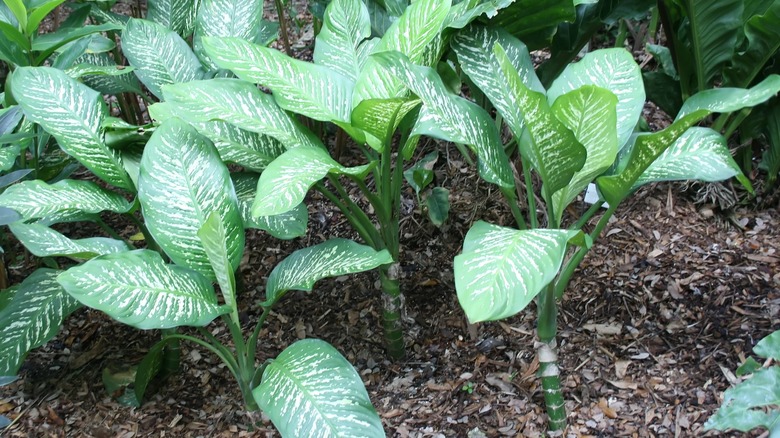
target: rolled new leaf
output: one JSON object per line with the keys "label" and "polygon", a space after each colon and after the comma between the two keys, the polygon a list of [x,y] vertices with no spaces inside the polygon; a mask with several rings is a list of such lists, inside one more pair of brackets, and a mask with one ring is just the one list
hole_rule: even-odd
{"label": "rolled new leaf", "polygon": [[253,390],[253,396],[264,413],[268,415],[282,436],[309,437],[337,437],[372,438],[385,436],[380,419],[373,407],[360,377],[350,363],[331,345],[321,340],[305,339],[290,345],[265,368],[260,385]]}
{"label": "rolled new leaf", "polygon": [[477,221],[467,233],[462,253],[454,258],[455,283],[459,302],[471,323],[507,318],[523,310],[545,286],[555,278],[562,264],[568,242],[581,232],[573,230],[537,229],[520,231]]}
{"label": "rolled new leaf", "polygon": [[[15,375],[28,352],[46,343],[56,335],[64,319],[80,306],[77,300],[70,296],[56,281],[57,276],[61,271],[42,268],[32,273],[20,284],[13,288],[13,298],[0,308],[0,376]],[[2,295],[10,295],[12,291],[3,291]]]}
{"label": "rolled new leaf", "polygon": [[231,318],[236,325],[240,327],[236,296],[236,284],[234,268],[231,264],[226,231],[219,216],[218,212],[213,211],[198,231],[197,235],[201,240],[204,249],[207,255],[216,278],[226,305],[231,309]]}
{"label": "rolled new leaf", "polygon": [[175,263],[189,267],[210,278],[216,278],[198,232],[213,211],[218,214],[225,234],[230,262],[234,271],[238,267],[244,247],[245,236],[235,192],[227,168],[221,160],[213,144],[189,125],[179,119],[173,118],[158,127],[145,147],[140,169],[139,184],[139,197],[148,229],[158,244]]}
{"label": "rolled new leaf", "polygon": [[316,281],[325,278],[355,273],[373,269],[379,266],[393,262],[392,258],[387,250],[377,251],[372,248],[347,239],[335,238],[314,246],[296,251],[286,258],[275,267],[269,276],[266,286],[266,302],[263,306],[271,306],[279,300],[286,291],[293,290],[310,291]]}
{"label": "rolled new leaf", "polygon": [[140,329],[159,329],[183,326],[204,326],[220,315],[230,311],[229,307],[218,303],[210,280],[196,272],[180,266],[166,264],[158,253],[150,250],[137,250],[128,252],[97,257],[79,266],[72,267],[58,276],[57,280],[68,293],[86,306],[102,311],[118,321]]}

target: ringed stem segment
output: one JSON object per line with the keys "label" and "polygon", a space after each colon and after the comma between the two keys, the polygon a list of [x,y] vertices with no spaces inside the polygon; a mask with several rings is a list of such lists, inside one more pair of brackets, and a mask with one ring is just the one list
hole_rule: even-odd
{"label": "ringed stem segment", "polygon": [[383,324],[385,343],[388,355],[393,359],[402,359],[405,355],[405,349],[403,337],[403,326],[401,316],[401,311],[403,303],[403,297],[400,290],[400,263],[391,263],[393,264],[384,265],[379,268],[380,278],[382,289],[383,317]]}

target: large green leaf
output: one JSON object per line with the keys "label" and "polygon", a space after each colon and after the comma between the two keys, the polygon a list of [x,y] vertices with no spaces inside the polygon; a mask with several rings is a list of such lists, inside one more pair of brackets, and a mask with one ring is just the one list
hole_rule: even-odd
{"label": "large green leaf", "polygon": [[183,38],[185,38],[192,34],[194,27],[199,1],[197,0],[149,0],[146,18],[151,21],[178,34]]}
{"label": "large green leaf", "polygon": [[639,119],[645,102],[645,93],[641,72],[631,53],[621,48],[603,49],[589,53],[578,62],[567,66],[563,73],[554,81],[547,94],[550,105],[560,96],[584,85],[594,85],[609,90],[618,98],[617,115],[618,148],[622,148],[627,142]]}
{"label": "large green leaf", "polygon": [[563,261],[568,241],[576,235],[579,231],[548,229],[539,229],[519,231],[478,221],[469,229],[464,242],[463,253],[454,258],[455,283],[459,302],[471,323],[490,320],[496,320],[512,316],[524,309],[542,289],[555,278]]}
{"label": "large green leaf", "polygon": [[501,11],[491,21],[491,25],[504,28],[512,34],[531,45],[534,50],[547,45],[547,43],[555,33],[555,29],[559,23],[575,20],[575,4],[570,0],[517,0],[513,4]]}
{"label": "large green leaf", "polygon": [[522,118],[527,129],[525,133],[529,138],[523,138],[523,127],[510,124],[520,143],[520,152],[538,172],[544,184],[544,195],[549,203],[551,194],[568,185],[574,174],[583,167],[586,157],[586,150],[569,128],[560,121],[553,113],[544,94],[533,91],[524,84],[502,47],[497,45],[494,51],[513,98],[513,104],[523,109]]}
{"label": "large green leaf", "polygon": [[74,299],[57,283],[56,278],[61,271],[41,268],[29,275],[20,285],[16,286],[13,298],[0,312],[0,375],[15,375],[29,351],[46,343],[55,336],[66,317],[79,307],[79,303]]}
{"label": "large green leaf", "polygon": [[351,108],[353,83],[350,79],[326,67],[292,58],[277,50],[256,45],[238,38],[227,38],[207,37],[202,40],[203,48],[218,66],[230,70],[242,79],[263,85],[271,89],[278,104],[286,110],[301,114],[316,120],[348,123]]}
{"label": "large green leaf", "polygon": [[477,155],[480,175],[487,181],[505,188],[514,187],[514,179],[495,124],[488,114],[475,104],[450,92],[433,68],[414,65],[408,58],[397,52],[384,52],[372,56],[378,64],[400,79],[408,87],[424,102],[418,121],[413,131],[412,135],[425,135],[471,146]]}
{"label": "large green leaf", "polygon": [[119,153],[107,147],[103,141],[101,125],[104,118],[108,115],[101,94],[73,80],[60,70],[47,67],[25,67],[16,69],[11,80],[14,96],[30,120],[41,125],[45,130],[56,138],[61,148],[102,179],[113,185],[130,190],[134,190],[133,184],[123,167]]}
{"label": "large green leaf", "polygon": [[307,147],[323,147],[317,137],[279,107],[271,96],[260,91],[255,85],[245,81],[232,79],[215,79],[167,86],[163,88],[166,101],[171,104],[177,116],[191,122],[205,123],[214,120],[222,120],[243,129],[276,138],[288,149],[302,146]]}
{"label": "large green leaf", "polygon": [[368,246],[359,244],[351,240],[339,238],[333,238],[317,245],[296,251],[286,258],[275,267],[269,276],[266,285],[266,301],[265,306],[273,305],[289,290],[311,291],[315,282],[321,279],[366,271],[394,261],[387,250],[377,251]]}
{"label": "large green leaf", "polygon": [[[368,145],[381,152],[391,139],[404,117],[420,105],[421,100],[409,97],[406,98],[382,99],[370,99],[361,101],[353,110],[351,116],[351,122],[354,127],[365,131]],[[404,158],[410,158],[405,154]]]}
{"label": "large green leaf", "polygon": [[324,149],[318,148],[296,148],[287,151],[272,162],[261,175],[258,182],[257,196],[252,207],[252,217],[277,215],[287,212],[303,202],[306,193],[312,185],[329,174],[345,174],[363,177],[370,171],[375,163],[349,168],[341,165],[328,155]]}
{"label": "large green leaf", "polygon": [[[451,6],[451,0],[420,0],[412,3],[398,20],[393,23],[373,50],[372,54],[387,51],[396,51],[405,55],[414,63],[421,63],[425,58],[429,43],[438,37]],[[363,100],[375,98],[381,99],[388,98],[404,97],[405,91],[404,85],[396,75],[389,74],[378,64],[378,60],[369,58],[359,76],[355,87],[353,107]]]}
{"label": "large green leaf", "polygon": [[582,192],[593,179],[601,174],[613,164],[618,154],[616,112],[617,98],[610,91],[594,86],[583,86],[558,98],[553,105],[552,110],[556,118],[572,131],[575,137],[585,148],[587,152],[585,163],[581,169],[575,173],[567,186],[553,194],[553,210],[556,217],[556,223],[560,223],[564,209]]}
{"label": "large green leaf", "polygon": [[368,10],[364,3],[360,0],[332,0],[326,9],[320,32],[317,36],[313,55],[313,59],[315,63],[329,68],[352,80],[356,81],[361,69],[362,62],[358,48],[362,42],[371,36],[371,28]]}
{"label": "large green leaf", "polygon": [[202,79],[205,72],[196,56],[190,49],[187,43],[175,32],[153,22],[140,19],[130,19],[122,35],[123,51],[131,65],[136,68],[134,72],[151,93],[162,100],[163,94],[161,88],[165,84],[182,83]]}
{"label": "large green leaf", "polygon": [[775,95],[780,91],[780,75],[773,74],[764,79],[763,81],[749,89],[737,88],[721,88],[706,90],[698,93],[686,100],[676,118],[676,120],[680,120],[690,114],[703,110],[715,113],[727,113],[739,110],[743,108],[756,106],[766,101]]}
{"label": "large green leaf", "polygon": [[181,266],[166,264],[157,252],[149,250],[137,250],[97,257],[81,265],[73,267],[58,276],[57,280],[68,293],[86,306],[102,311],[120,322],[142,329],[159,329],[183,326],[204,326],[218,316],[229,311],[229,307],[219,305],[209,280],[196,272]]}
{"label": "large green leaf", "polygon": [[19,241],[34,255],[40,257],[70,257],[78,259],[88,259],[102,255],[127,251],[129,247],[123,241],[101,237],[96,237],[72,240],[47,226],[39,224],[27,224],[19,222],[9,225],[10,230]]}
{"label": "large green leaf", "polygon": [[173,118],[157,128],[145,148],[141,164],[139,182],[139,196],[147,226],[154,239],[175,263],[189,267],[210,278],[215,278],[207,255],[197,234],[212,212],[216,212],[219,216],[226,234],[229,257],[234,270],[238,267],[244,247],[244,231],[233,186],[228,171],[211,142],[181,120]]}
{"label": "large green leaf", "polygon": [[755,354],[763,358],[770,358],[780,362],[780,329],[767,336],[757,343],[753,350]]}
{"label": "large green leaf", "polygon": [[335,437],[373,438],[385,436],[381,420],[372,406],[361,379],[352,365],[330,344],[316,339],[299,340],[287,348],[265,368],[260,385],[253,390],[253,396],[264,413],[268,415],[282,436],[291,436],[316,438]]}
{"label": "large green leaf", "polygon": [[108,23],[97,25],[79,25],[72,27],[66,26],[64,24],[55,32],[41,34],[33,38],[32,47],[33,52],[39,52],[32,65],[41,65],[59,48],[70,42],[86,36],[101,32],[110,31],[121,30],[124,26],[114,23]]}
{"label": "large green leaf", "polygon": [[[223,121],[198,122],[193,120],[187,120],[197,131],[211,140],[217,149],[222,160],[227,163],[233,163],[243,166],[245,169],[260,172],[274,159],[283,153],[285,148],[278,140],[270,136],[248,131]],[[159,102],[149,106],[149,114],[156,122],[162,122],[176,116],[173,105],[168,102]]]}
{"label": "large green leaf", "polygon": [[285,213],[277,215],[252,218],[251,207],[256,195],[259,175],[248,173],[232,173],[231,178],[234,184],[239,205],[239,208],[245,228],[254,228],[266,231],[274,237],[280,239],[287,240],[300,237],[306,234],[308,219],[308,212],[306,205],[302,203]]}
{"label": "large green leaf", "polygon": [[263,0],[203,0],[199,4],[195,26],[194,43],[195,52],[204,63],[212,68],[216,68],[203,50],[201,43],[203,37],[213,36],[224,37],[236,37],[251,42],[263,44],[266,42],[258,40],[265,34],[269,23],[263,20]]}
{"label": "large green leaf", "polygon": [[[236,296],[236,290],[235,269],[231,263],[231,258],[229,240],[232,236],[229,236],[223,225],[218,212],[213,211],[208,216],[197,234],[201,241],[210,262],[218,283],[226,305],[231,309],[231,319],[236,325],[240,326]],[[244,252],[242,251],[239,256]]]}
{"label": "large green leaf", "polygon": [[[687,17],[686,28],[688,37],[685,42],[689,44],[692,58],[690,61],[694,70],[697,89],[701,91],[709,87],[713,80],[727,63],[731,60],[737,40],[739,29],[742,25],[743,0],[680,0]],[[686,55],[678,54],[678,58]]]}
{"label": "large green leaf", "polygon": [[68,218],[86,213],[95,214],[104,211],[111,211],[117,213],[127,213],[133,205],[118,194],[108,191],[89,181],[63,180],[51,185],[39,180],[20,182],[9,187],[0,195],[0,205],[17,211],[25,220],[56,217],[64,220]]}
{"label": "large green leaf", "polygon": [[725,390],[723,403],[717,412],[705,424],[705,429],[716,429],[721,430],[734,429],[745,432],[758,427],[764,427],[771,431],[769,436],[774,437],[780,432],[780,412],[777,408],[780,404],[780,366],[771,366],[771,367],[758,370],[752,377],[733,388]]}
{"label": "large green leaf", "polygon": [[775,1],[764,14],[751,17],[744,26],[745,36],[747,40],[747,47],[735,54],[730,66],[725,70],[724,75],[726,85],[741,87],[749,86],[756,76],[780,49],[780,2]]}
{"label": "large green leaf", "polygon": [[701,127],[692,127],[683,134],[650,165],[636,182],[634,186],[660,181],[689,180],[698,180],[711,182],[724,180],[736,176],[746,187],[750,187],[750,183],[744,175],[730,153],[726,139],[717,132],[709,128]]}

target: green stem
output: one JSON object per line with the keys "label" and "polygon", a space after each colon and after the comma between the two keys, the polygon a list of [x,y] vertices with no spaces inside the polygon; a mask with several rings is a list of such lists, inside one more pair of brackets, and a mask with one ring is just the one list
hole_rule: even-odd
{"label": "green stem", "polygon": [[256,324],[255,328],[252,333],[248,338],[246,344],[247,346],[248,356],[254,358],[256,354],[256,350],[258,338],[265,320],[270,312],[272,304],[265,307],[263,307],[263,311]]}
{"label": "green stem", "polygon": [[[161,375],[166,376],[172,375],[178,373],[181,360],[181,343],[175,339],[167,343],[163,351],[163,355],[161,367]],[[162,337],[166,338],[177,335],[175,327],[171,329],[166,329],[162,330]]]}
{"label": "green stem", "polygon": [[378,216],[383,216],[387,215],[386,209],[390,206],[386,206],[378,196],[370,190],[364,181],[359,176],[351,175],[347,175],[358,187],[371,204],[376,212]]}
{"label": "green stem", "polygon": [[529,211],[529,215],[530,225],[532,229],[536,229],[538,226],[538,221],[536,211],[536,205],[534,191],[534,186],[533,184],[530,166],[527,160],[521,156],[521,161],[525,184],[526,186],[526,193]]}
{"label": "green stem", "polygon": [[475,166],[475,162],[474,161],[471,157],[468,149],[465,145],[458,143],[454,143],[454,144],[469,166],[473,167]]}
{"label": "green stem", "polygon": [[287,24],[285,19],[284,8],[281,0],[274,0],[275,7],[276,9],[280,27],[280,32],[282,37],[282,41],[286,54],[291,57],[293,56],[289,40],[289,36],[288,31]]}
{"label": "green stem", "polygon": [[523,230],[527,229],[527,225],[525,221],[518,205],[518,199],[515,192],[512,188],[498,187],[505,198],[510,208],[510,210],[514,218],[519,229]]}
{"label": "green stem", "polygon": [[140,231],[143,235],[149,249],[157,252],[165,258],[166,256],[161,248],[154,239],[148,229],[143,222],[138,219],[133,213],[127,213],[126,216],[138,227]]}
{"label": "green stem", "polygon": [[379,268],[380,278],[383,292],[382,296],[383,306],[383,324],[385,343],[388,355],[393,359],[402,359],[405,355],[405,348],[403,338],[403,329],[401,317],[402,299],[399,280],[400,268],[400,263],[391,263],[393,264],[384,265]]}
{"label": "green stem", "polygon": [[348,221],[366,243],[376,249],[383,249],[380,236],[370,219],[360,207],[352,201],[338,179],[329,175],[329,179],[336,189],[340,198],[328,190],[322,184],[318,183],[317,189],[339,208],[345,216]]}
{"label": "green stem", "polygon": [[[555,283],[555,297],[560,300],[574,272],[590,249],[586,247],[580,247],[577,251],[567,262],[560,275]],[[595,241],[601,233],[616,210],[617,206],[610,206],[600,219],[590,236],[592,241],[595,242]]]}
{"label": "green stem", "polygon": [[599,200],[590,206],[588,210],[584,213],[576,223],[569,228],[571,230],[580,230],[595,214],[601,208],[604,201],[600,197]]}
{"label": "green stem", "polygon": [[560,377],[560,371],[557,362],[556,342],[554,338],[547,341],[540,341],[536,343],[537,353],[539,360],[539,371],[548,419],[548,427],[550,431],[556,431],[563,430],[566,426],[566,416],[564,400],[561,388]]}
{"label": "green stem", "polygon": [[113,238],[117,240],[124,241],[124,239],[114,230],[101,219],[103,218],[97,217],[96,222],[100,228],[108,234]]}
{"label": "green stem", "polygon": [[729,139],[751,112],[753,108],[745,108],[738,113],[730,122],[723,135],[727,139]]}

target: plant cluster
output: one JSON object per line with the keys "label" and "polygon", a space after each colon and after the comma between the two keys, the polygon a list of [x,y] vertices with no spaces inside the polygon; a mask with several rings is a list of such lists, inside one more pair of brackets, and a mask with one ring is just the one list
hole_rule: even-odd
{"label": "plant cluster", "polygon": [[[486,182],[499,188],[515,220],[514,227],[475,222],[454,261],[457,297],[471,323],[508,318],[537,301],[540,375],[551,431],[566,428],[556,349],[557,307],[574,272],[623,200],[645,183],[675,180],[721,181],[735,176],[750,192],[753,187],[729,152],[728,139],[755,106],[769,104],[780,88],[780,78],[768,68],[780,45],[780,34],[771,30],[780,1],[741,2],[662,1],[654,11],[662,23],[670,45],[650,47],[663,71],[644,73],[624,48],[595,49],[573,62],[598,30],[631,17],[647,15],[655,1],[424,0],[408,1],[340,0],[311,4],[316,32],[312,63],[292,58],[285,23],[264,21],[262,0],[149,1],[145,18],[116,15],[102,3],[79,3],[54,33],[38,34],[38,26],[63,0],[5,0],[0,6],[0,59],[10,67],[0,110],[0,221],[27,250],[47,264],[0,295],[0,382],[12,381],[29,351],[51,340],[66,317],[84,305],[141,330],[160,329],[162,338],[135,369],[132,387],[121,396],[126,403],[140,405],[152,379],[176,372],[180,341],[192,342],[217,355],[236,378],[248,411],[263,410],[284,436],[384,436],[382,425],[355,370],[331,344],[313,339],[298,341],[264,364],[255,361],[261,329],[272,308],[291,290],[310,291],[318,279],[377,269],[380,280],[385,347],[391,359],[404,357],[399,223],[403,183],[409,184],[437,227],[447,221],[449,191],[432,185],[436,151],[417,160],[416,149],[422,136],[453,142]],[[362,242],[336,238],[292,253],[268,274],[260,313],[248,334],[239,319],[239,298],[244,288],[236,277],[250,227],[283,240],[305,235],[308,212],[305,203],[309,190],[317,191],[342,212]],[[647,94],[676,118],[659,132],[644,132],[642,114]],[[94,221],[110,236],[72,239],[57,231],[56,223]],[[568,208],[589,185],[597,191],[599,200],[576,218]],[[123,238],[100,217],[107,211],[133,224],[139,234]],[[339,163],[339,152],[349,144],[365,161],[350,168]],[[232,345],[225,345],[204,327],[218,320],[229,330]],[[535,67],[528,51],[547,47],[551,59]],[[774,154],[777,119],[769,118],[766,136]],[[724,29],[715,18],[728,9],[735,25]],[[717,50],[725,40],[739,43],[729,57]],[[680,95],[663,94],[670,80],[679,82]],[[87,180],[70,178],[82,166],[94,175]],[[285,53],[268,47],[281,31]],[[718,113],[711,129],[699,125]],[[719,74],[729,87],[713,87]],[[511,133],[507,142],[501,132],[506,125]],[[771,176],[777,161],[767,160]]]}

